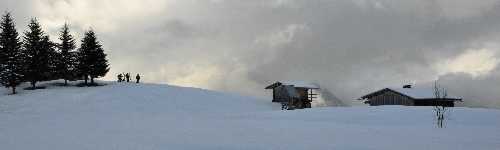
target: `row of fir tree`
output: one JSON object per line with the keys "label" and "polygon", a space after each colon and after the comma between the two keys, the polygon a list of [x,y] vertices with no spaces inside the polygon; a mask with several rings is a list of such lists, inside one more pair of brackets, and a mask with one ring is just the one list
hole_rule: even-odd
{"label": "row of fir tree", "polygon": [[[67,23],[62,27],[59,35],[60,43],[51,42],[49,37],[42,29],[36,18],[31,19],[27,29],[21,39],[16,30],[14,21],[10,13],[7,13],[2,16],[0,24],[0,84],[8,88],[12,88],[12,93],[16,95],[16,89],[22,82],[29,82],[31,85],[30,89],[37,89],[36,82],[60,79],[64,79],[66,86],[68,81],[81,80],[85,80],[84,85],[94,85],[94,79],[105,76],[109,69],[109,65],[107,59],[101,44],[97,39],[96,35],[92,29],[86,31],[84,37],[81,41],[81,46],[77,49],[74,38],[70,33]],[[87,83],[90,78],[90,84]]]}

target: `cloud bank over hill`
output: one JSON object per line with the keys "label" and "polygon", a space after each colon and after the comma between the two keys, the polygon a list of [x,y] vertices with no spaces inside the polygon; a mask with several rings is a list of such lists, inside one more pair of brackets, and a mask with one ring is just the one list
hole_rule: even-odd
{"label": "cloud bank over hill", "polygon": [[69,22],[79,37],[85,29],[91,27],[95,29],[108,51],[112,69],[106,79],[114,80],[115,74],[123,72],[138,72],[143,74],[148,82],[158,82],[220,90],[259,96],[268,95],[262,87],[277,80],[304,80],[318,83],[329,90],[337,97],[346,103],[374,90],[386,87],[397,87],[407,83],[414,83],[418,86],[427,86],[437,79],[452,92],[464,97],[468,106],[477,106],[500,107],[500,94],[494,91],[500,88],[500,69],[498,65],[500,56],[500,0],[471,1],[467,0],[432,0],[428,1],[414,0],[399,1],[383,0],[337,0],[333,1],[313,0],[185,0],[110,0],[106,1],[94,0],[7,0],[0,2],[0,9],[12,12],[15,16],[19,30],[24,30],[29,17],[38,17],[54,41],[58,30],[64,22]]}

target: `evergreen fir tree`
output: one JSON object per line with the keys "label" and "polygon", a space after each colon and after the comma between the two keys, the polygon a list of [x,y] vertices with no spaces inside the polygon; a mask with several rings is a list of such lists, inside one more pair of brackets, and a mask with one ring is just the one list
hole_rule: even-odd
{"label": "evergreen fir tree", "polygon": [[48,57],[47,62],[48,63],[47,70],[44,70],[42,73],[42,80],[39,81],[42,81],[53,80],[60,79],[59,73],[58,72],[57,67],[60,62],[61,58],[61,56],[56,50],[57,44],[51,41],[50,40],[49,36],[45,36],[42,38],[41,45],[41,49],[48,55],[43,55],[44,57]]}
{"label": "evergreen fir tree", "polygon": [[55,59],[58,60],[56,69],[59,77],[65,80],[64,86],[65,85],[67,85],[67,81],[69,80],[73,80],[76,76],[74,72],[76,69],[76,52],[73,50],[76,48],[75,41],[73,37],[70,33],[68,24],[64,24],[60,32],[60,37],[58,38],[62,41],[58,45],[59,52],[58,55],[59,59]]}
{"label": "evergreen fir tree", "polygon": [[26,67],[25,68],[25,74],[24,72],[25,79],[31,83],[33,89],[36,89],[36,82],[41,81],[48,80],[50,73],[50,49],[48,49],[51,45],[49,39],[48,41],[48,36],[45,36],[40,25],[38,21],[34,17],[30,22],[28,26],[28,31],[25,32],[24,41],[24,53],[26,57],[25,62]]}
{"label": "evergreen fir tree", "polygon": [[98,41],[96,35],[92,29],[85,33],[85,35],[81,43],[81,47],[79,48],[78,55],[79,62],[78,65],[78,69],[81,76],[84,77],[85,83],[87,86],[87,81],[90,76],[91,85],[94,85],[94,79],[105,76],[109,70],[109,65],[106,56],[102,47]]}
{"label": "evergreen fir tree", "polygon": [[11,87],[12,89],[12,93],[16,95],[16,88],[23,80],[23,57],[21,49],[22,44],[21,43],[18,36],[18,32],[16,31],[14,22],[10,13],[6,13],[2,18],[0,25],[1,32],[0,33],[0,84],[8,88]]}

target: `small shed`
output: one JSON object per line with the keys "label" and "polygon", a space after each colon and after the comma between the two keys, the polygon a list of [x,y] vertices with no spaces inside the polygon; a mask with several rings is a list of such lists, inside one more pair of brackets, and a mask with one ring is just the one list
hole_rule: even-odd
{"label": "small shed", "polygon": [[413,88],[406,84],[403,88],[386,88],[373,92],[362,97],[358,100],[364,100],[364,103],[371,105],[370,106],[389,105],[393,105],[416,106],[441,106],[454,107],[456,101],[462,101],[462,99],[458,97],[449,95],[445,98],[437,98],[434,94],[434,88]]}
{"label": "small shed", "polygon": [[271,102],[280,103],[288,109],[296,109],[311,108],[311,102],[319,95],[314,93],[314,90],[320,89],[317,85],[305,82],[293,81],[293,82],[290,81],[286,82],[276,82],[266,87],[265,89],[271,89],[273,92],[273,98]]}

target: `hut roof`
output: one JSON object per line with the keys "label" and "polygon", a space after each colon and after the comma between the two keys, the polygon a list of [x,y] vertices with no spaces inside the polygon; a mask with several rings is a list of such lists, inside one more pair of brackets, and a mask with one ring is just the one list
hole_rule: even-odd
{"label": "hut roof", "polygon": [[[436,97],[434,94],[434,89],[432,88],[386,88],[381,90],[380,90],[361,97],[361,99],[370,99],[370,98],[378,95],[383,93],[387,91],[392,91],[399,94],[403,95],[416,100],[432,99],[436,99]],[[445,98],[448,100],[462,101],[462,98],[456,96],[450,95],[449,95]]]}
{"label": "hut roof", "polygon": [[276,82],[266,87],[265,89],[273,89],[281,85],[290,85],[297,88],[301,88],[314,89],[320,89],[318,85],[312,83],[301,81],[278,81],[280,82]]}

